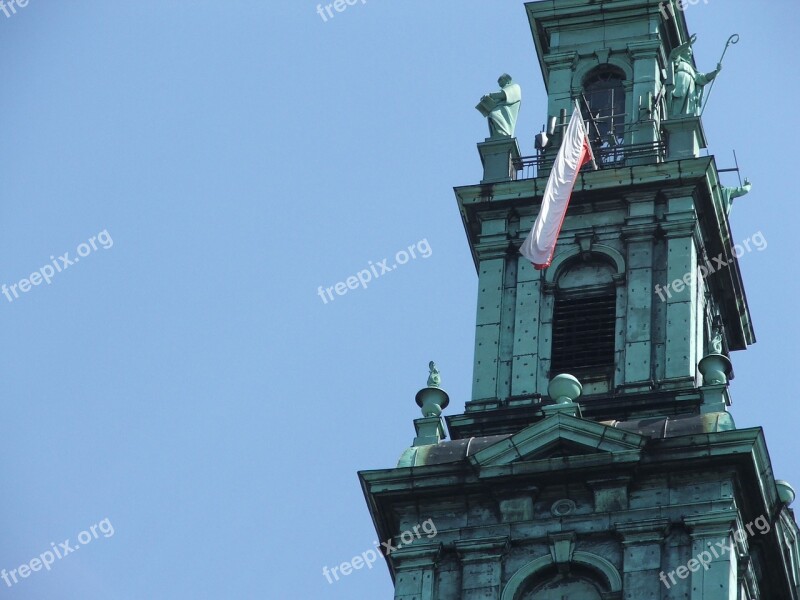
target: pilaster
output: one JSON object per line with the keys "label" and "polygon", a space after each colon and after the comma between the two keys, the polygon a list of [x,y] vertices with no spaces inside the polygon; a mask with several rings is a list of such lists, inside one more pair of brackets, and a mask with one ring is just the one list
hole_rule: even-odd
{"label": "pilaster", "polygon": [[626,598],[661,598],[662,584],[659,578],[662,562],[662,548],[669,525],[669,521],[665,519],[654,520],[620,524],[616,524],[615,529],[622,539],[624,562],[624,570],[623,575]]}
{"label": "pilaster", "polygon": [[649,199],[644,201],[632,202],[629,209],[629,214],[622,229],[622,236],[626,249],[627,275],[626,279],[625,352],[624,386],[631,391],[646,391],[652,388],[654,378],[652,329],[654,320],[653,316],[654,292],[654,250],[656,226],[654,212],[654,201]]}
{"label": "pilaster", "polygon": [[396,574],[395,583],[395,600],[436,600],[435,579],[435,569],[441,553],[441,543],[424,545],[418,544],[402,548],[395,549],[390,555]]}
{"label": "pilaster", "polygon": [[737,600],[738,593],[738,559],[736,545],[731,538],[731,532],[736,523],[737,516],[736,512],[719,512],[709,514],[684,517],[684,523],[689,529],[692,541],[691,556],[685,565],[676,566],[676,575],[681,578],[689,577],[691,582],[691,594],[688,600]]}
{"label": "pilaster", "polygon": [[696,334],[696,304],[699,288],[697,266],[697,251],[695,241],[696,222],[694,218],[693,201],[689,198],[670,199],[670,217],[682,219],[661,224],[667,239],[667,261],[666,280],[657,290],[658,301],[666,302],[666,344],[665,387],[684,387],[688,385],[694,386],[696,379],[696,366],[699,361]]}
{"label": "pilaster", "polygon": [[508,537],[495,537],[479,540],[456,541],[455,546],[462,565],[462,591],[461,600],[500,600],[502,585],[502,560],[508,549]]}
{"label": "pilaster", "polygon": [[[647,40],[628,43],[628,50],[633,62],[634,80],[631,103],[635,121],[630,136],[630,143],[635,144],[653,143],[660,140],[660,123],[658,117],[658,107],[654,105],[655,98],[661,89],[661,71],[658,59],[661,44],[660,40]],[[640,159],[632,164],[644,164],[652,159]]]}

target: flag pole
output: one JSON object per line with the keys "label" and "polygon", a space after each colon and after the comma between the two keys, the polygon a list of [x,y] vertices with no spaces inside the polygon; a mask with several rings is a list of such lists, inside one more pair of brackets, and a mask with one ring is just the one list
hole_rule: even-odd
{"label": "flag pole", "polygon": [[[587,144],[593,170],[598,170],[598,168],[591,145],[591,142],[589,141],[588,132],[580,110],[580,105],[578,100],[576,97],[575,102],[575,108],[580,116],[580,122],[584,132],[584,138]],[[584,102],[587,104],[587,108],[589,108],[588,103],[584,97]],[[590,115],[591,117],[591,110],[589,110]]]}

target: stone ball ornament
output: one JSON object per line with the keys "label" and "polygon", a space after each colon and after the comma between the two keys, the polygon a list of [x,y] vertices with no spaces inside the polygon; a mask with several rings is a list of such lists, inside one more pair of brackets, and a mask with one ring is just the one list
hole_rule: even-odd
{"label": "stone ball ornament", "polygon": [[550,381],[548,388],[548,393],[552,400],[558,404],[569,404],[574,402],[582,395],[582,385],[576,377],[568,374],[559,374]]}

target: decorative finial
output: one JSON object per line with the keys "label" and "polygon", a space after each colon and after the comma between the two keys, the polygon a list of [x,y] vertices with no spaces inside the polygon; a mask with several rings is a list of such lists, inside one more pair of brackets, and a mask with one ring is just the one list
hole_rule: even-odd
{"label": "decorative finial", "polygon": [[427,386],[421,390],[416,394],[416,402],[421,409],[423,417],[434,417],[438,418],[441,414],[443,409],[449,404],[449,397],[445,391],[441,388],[441,375],[434,361],[429,361],[429,376],[427,382]]}
{"label": "decorative finial", "polygon": [[550,381],[548,388],[548,392],[551,398],[558,404],[572,404],[579,398],[582,392],[582,386],[578,379],[571,375],[567,374],[559,374]]}
{"label": "decorative finial", "polygon": [[429,361],[429,376],[427,382],[428,387],[432,387],[441,388],[441,376],[439,371],[436,366],[434,361]]}
{"label": "decorative finial", "polygon": [[790,505],[794,502],[796,495],[795,491],[791,485],[787,481],[781,480],[776,480],[776,485],[778,490],[779,498],[786,506]]}
{"label": "decorative finial", "polygon": [[569,374],[559,374],[552,378],[548,387],[548,393],[554,404],[546,405],[542,406],[542,410],[545,416],[548,417],[561,414],[562,415],[581,418],[580,406],[575,402],[582,395],[582,385],[577,378]]}
{"label": "decorative finial", "polygon": [[723,354],[715,352],[704,357],[698,364],[698,368],[703,377],[703,382],[705,386],[714,385],[727,385],[733,372],[732,364],[729,358]]}

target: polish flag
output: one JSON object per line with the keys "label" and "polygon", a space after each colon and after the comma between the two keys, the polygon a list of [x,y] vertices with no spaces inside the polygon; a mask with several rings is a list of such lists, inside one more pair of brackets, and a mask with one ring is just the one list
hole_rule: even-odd
{"label": "polish flag", "polygon": [[589,162],[597,169],[582,115],[576,101],[575,109],[565,132],[563,140],[548,180],[538,215],[531,231],[520,248],[520,253],[529,260],[537,270],[547,269],[552,261],[556,244],[579,172],[584,165]]}

